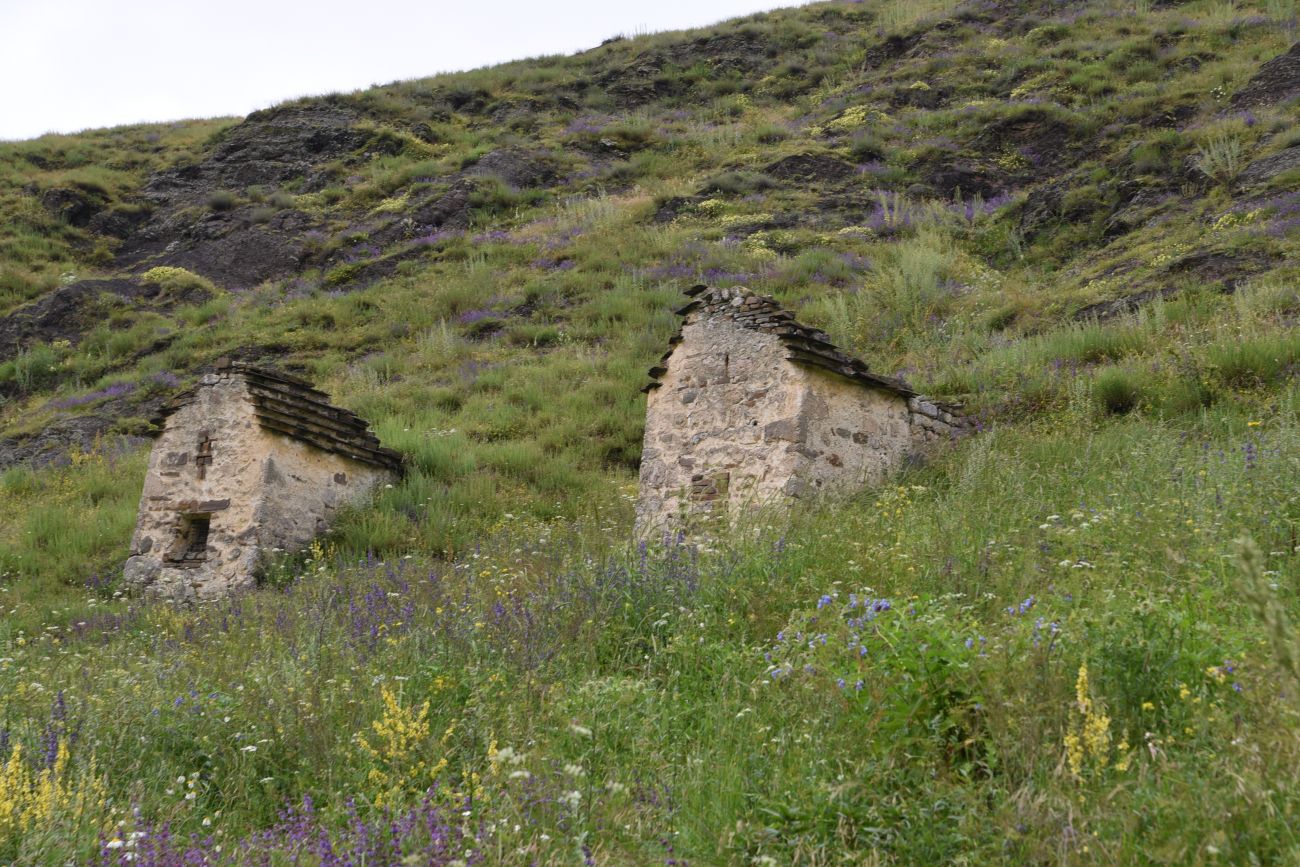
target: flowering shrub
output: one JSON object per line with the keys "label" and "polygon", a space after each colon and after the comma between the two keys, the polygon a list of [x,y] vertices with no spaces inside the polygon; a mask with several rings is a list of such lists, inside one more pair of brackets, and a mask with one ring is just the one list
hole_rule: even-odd
{"label": "flowering shrub", "polygon": [[71,763],[67,736],[57,737],[41,766],[35,768],[24,754],[21,743],[13,742],[7,759],[0,766],[0,857],[27,834],[50,829],[57,825],[75,830],[101,823],[105,814],[106,786],[98,771],[94,757],[90,757],[81,768],[74,770]]}
{"label": "flowering shrub", "polygon": [[765,658],[769,661],[768,677],[779,684],[789,681],[833,693],[846,711],[857,716],[870,743],[893,743],[901,739],[930,741],[972,755],[978,739],[981,686],[979,670],[989,651],[988,642],[963,621],[963,613],[948,600],[911,599],[896,606],[890,599],[874,597],[869,589],[846,594],[826,593],[819,598],[815,609],[798,613],[777,636]]}
{"label": "flowering shrub", "polygon": [[[426,757],[431,745],[428,717],[430,704],[427,700],[418,707],[400,705],[397,696],[386,686],[381,691],[384,707],[383,716],[372,723],[373,735],[357,734],[356,742],[371,764],[366,778],[373,786],[373,801],[376,806],[383,807],[403,803],[407,794],[426,790],[448,765],[445,756],[430,766]],[[444,745],[455,729],[454,722],[444,734],[440,742]]]}

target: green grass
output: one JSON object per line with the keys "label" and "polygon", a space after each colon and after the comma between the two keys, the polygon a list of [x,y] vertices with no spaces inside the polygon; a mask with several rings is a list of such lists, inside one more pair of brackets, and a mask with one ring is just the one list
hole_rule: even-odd
{"label": "green grass", "polygon": [[[99,839],[168,823],[179,839],[210,833],[229,852],[309,795],[328,834],[343,835],[350,798],[362,823],[424,798],[481,828],[487,863],[612,863],[1211,863],[1283,863],[1297,859],[1296,697],[1285,649],[1293,639],[1299,527],[1295,238],[1230,183],[1244,164],[1275,149],[1299,120],[1294,105],[1225,115],[1225,99],[1289,42],[1282,28],[1248,23],[1279,5],[1194,2],[1174,6],[1092,3],[1067,23],[1028,13],[1011,28],[953,4],[823,3],[696,32],[619,41],[571,58],[546,58],[328,98],[364,114],[371,141],[335,166],[323,189],[231,190],[200,207],[298,208],[329,222],[314,256],[369,243],[374,223],[503,145],[545,150],[569,177],[546,189],[519,190],[489,178],[476,189],[470,228],[362,289],[357,261],[234,292],[186,272],[154,273],[172,299],[198,287],[211,299],[147,313],[105,302],[101,321],[75,342],[38,343],[0,364],[0,436],[24,436],[112,401],[116,430],[138,432],[144,404],[227,352],[271,345],[408,457],[406,480],[344,515],[317,550],[268,564],[262,590],[193,612],[115,597],[147,455],[107,440],[65,465],[0,475],[0,780],[13,742],[35,757],[48,731],[72,745],[55,793],[87,795],[12,834],[2,811],[19,797],[0,787],[0,861],[86,860]],[[629,538],[644,407],[638,388],[676,326],[682,288],[700,279],[772,294],[883,373],[900,373],[929,394],[966,402],[983,432],[878,490],[748,519],[735,533],[642,552]],[[194,158],[227,121],[97,131],[0,146],[0,313],[109,266],[114,243],[52,218],[38,194],[72,186],[126,209],[149,172]],[[751,79],[692,60],[660,63],[647,101],[625,110],[598,81],[708,36],[757,41]],[[1031,179],[998,207],[938,197],[924,169],[933,159]],[[846,186],[772,183],[764,167],[799,152],[865,164]],[[1230,293],[1195,262],[1207,250],[1262,264]],[[1080,308],[1150,290],[1172,292],[1130,314],[1076,322]],[[1059,183],[1060,206],[1035,234],[1019,223],[1034,193]],[[892,604],[854,627],[850,594]],[[1040,128],[1065,137],[1038,154],[1017,151]],[[1094,740],[1071,764],[1067,738],[1091,725]],[[373,753],[378,724],[410,735]],[[1263,558],[1241,565],[1237,537],[1253,537]],[[1122,201],[1141,211],[1122,231],[1109,221]],[[1034,164],[1064,147],[1070,157],[1045,176]],[[894,36],[921,47],[877,59]],[[992,148],[986,130],[1029,129]],[[1174,129],[1166,115],[1184,105],[1192,117]]]}

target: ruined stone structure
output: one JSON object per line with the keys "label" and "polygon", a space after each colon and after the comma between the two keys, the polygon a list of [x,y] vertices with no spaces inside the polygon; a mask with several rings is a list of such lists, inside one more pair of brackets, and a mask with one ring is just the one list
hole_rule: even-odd
{"label": "ruined stone structure", "polygon": [[782,502],[818,491],[842,491],[879,483],[895,468],[930,444],[962,435],[971,427],[955,407],[924,399],[898,380],[874,374],[862,362],[839,351],[825,334],[800,323],[774,300],[740,288],[721,289],[698,286],[686,292],[693,300],[678,311],[684,322],[660,364],[650,371],[637,518],[640,533],[682,528],[703,516],[724,514],[735,518],[746,509]]}
{"label": "ruined stone structure", "polygon": [[302,548],[327,526],[340,505],[363,498],[378,485],[397,478],[401,472],[400,454],[382,447],[361,418],[328,403],[328,396],[295,377],[241,363],[222,361],[195,386],[170,400],[155,423],[164,426],[152,451],[124,579],[130,589],[180,602],[207,601],[251,586],[261,552]]}

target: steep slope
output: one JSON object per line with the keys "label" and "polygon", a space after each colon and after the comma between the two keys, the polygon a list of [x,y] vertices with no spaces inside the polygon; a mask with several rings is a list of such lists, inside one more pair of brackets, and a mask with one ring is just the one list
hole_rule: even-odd
{"label": "steep slope", "polygon": [[[151,839],[161,864],[346,853],[356,860],[761,863],[1100,863],[1294,860],[1296,616],[1300,503],[1295,373],[1300,362],[1300,99],[1293,3],[879,2],[816,3],[691,32],[612,40],[592,51],[288,103],[243,119],[106,130],[0,146],[0,782],[0,859],[121,861]],[[984,432],[889,487],[683,547],[628,545],[646,373],[675,329],[681,290],[697,282],[769,293],[879,370],[944,399],[965,401]],[[171,612],[115,596],[142,478],[147,418],[201,368],[222,355],[282,366],[321,385],[407,457],[407,478],[343,521],[312,555],[267,564],[265,590],[203,612]],[[36,808],[39,774],[59,768],[51,813]]]}

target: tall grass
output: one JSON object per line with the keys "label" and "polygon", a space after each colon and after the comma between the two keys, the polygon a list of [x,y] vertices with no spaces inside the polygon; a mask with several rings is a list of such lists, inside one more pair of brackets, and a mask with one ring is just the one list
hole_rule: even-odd
{"label": "tall grass", "polygon": [[[1260,568],[1275,584],[1297,580],[1291,542],[1300,514],[1290,483],[1300,466],[1294,402],[1256,428],[1225,412],[1182,432],[1132,418],[1089,431],[1067,426],[991,433],[899,484],[783,519],[767,515],[749,532],[704,551],[675,547],[642,551],[619,542],[620,511],[595,510],[576,522],[504,517],[453,563],[317,553],[282,564],[286,586],[197,611],[113,606],[45,636],[10,624],[3,636],[3,712],[11,743],[74,731],[73,766],[95,761],[108,793],[93,815],[125,823],[120,833],[184,849],[295,846],[286,829],[254,842],[253,829],[273,827],[284,804],[311,795],[317,831],[340,845],[348,827],[381,820],[376,799],[401,810],[425,799],[474,817],[468,846],[493,863],[512,863],[520,849],[557,864],[585,847],[597,861],[636,862],[664,856],[722,864],[844,857],[939,861],[973,853],[999,860],[1011,839],[1016,860],[1058,852],[1064,824],[1086,829],[1065,850],[1082,863],[1138,858],[1156,837],[1175,847],[1282,857],[1292,843],[1267,812],[1294,797],[1277,784],[1297,756],[1276,721],[1294,710],[1272,685],[1279,663],[1255,653],[1261,629],[1234,589],[1236,566],[1218,554],[1244,531],[1260,540]],[[1075,774],[1065,760],[1080,668],[1087,668],[1090,706],[1105,709],[1106,746],[1085,751]],[[99,845],[94,836],[41,831],[0,843],[12,859],[40,851],[84,858]],[[1138,816],[1139,805],[1173,799],[1179,810]],[[436,498],[437,478],[419,473],[411,486]],[[415,846],[375,824],[376,838]],[[939,799],[945,822],[923,822]],[[403,740],[375,740],[401,723]],[[93,646],[96,665],[72,664]],[[155,837],[168,823],[174,844]]]}
{"label": "tall grass", "polygon": [[[1205,128],[1202,160],[1218,189],[1171,181],[1191,142],[1141,132],[1175,105],[1200,105],[1203,122],[1264,57],[1287,49],[1281,29],[1205,19],[1211,4],[1060,10],[1005,38],[980,7],[892,3],[816,5],[729,26],[329,98],[367,116],[388,157],[360,152],[323,171],[320,193],[238,190],[236,196],[338,224],[309,249],[319,261],[382,237],[381,223],[497,147],[539,148],[560,160],[565,174],[548,193],[484,182],[472,213],[373,286],[331,260],[295,278],[148,315],[115,307],[67,344],[34,343],[0,363],[0,426],[15,438],[112,401],[128,422],[171,385],[224,353],[254,351],[300,368],[408,457],[407,477],[346,512],[314,549],[267,562],[259,591],[194,611],[115,597],[144,469],[145,451],[61,455],[73,463],[0,475],[0,780],[46,776],[46,802],[28,784],[0,786],[0,813],[21,802],[24,827],[0,824],[0,862],[149,861],[151,846],[194,861],[308,861],[326,845],[355,863],[1083,863],[1295,861],[1295,708],[1275,623],[1294,623],[1298,523],[1295,292],[1285,267],[1257,276],[1229,295],[1171,281],[1170,263],[1212,249],[1252,266],[1295,260],[1282,198],[1238,209],[1230,183],[1258,136],[1280,132],[1287,118],[1266,109]],[[676,327],[681,287],[699,280],[772,293],[851,352],[939,397],[965,399],[983,431],[874,490],[746,517],[737,532],[694,544],[639,546],[628,538],[645,407],[638,389]],[[0,148],[0,309],[33,299],[112,252],[45,212],[25,185],[90,184],[119,208],[150,170],[193,155],[210,124],[97,133]],[[926,154],[1028,193],[1024,201],[938,201]],[[861,177],[809,186],[766,178],[765,166],[806,151],[860,163]],[[1086,221],[1026,219],[1052,182],[1101,209]],[[1151,290],[1184,290],[1133,315],[1076,323],[1080,306]],[[1116,235],[1101,223],[1110,190],[1129,192],[1142,228]],[[753,80],[708,65],[641,64],[705,51],[754,71]],[[1246,592],[1232,540],[1248,534],[1260,545]],[[602,74],[649,99],[624,112]],[[1000,152],[984,150],[981,135],[1007,125],[1018,131]],[[411,254],[404,236],[376,255]],[[924,27],[952,11],[953,27]]]}

